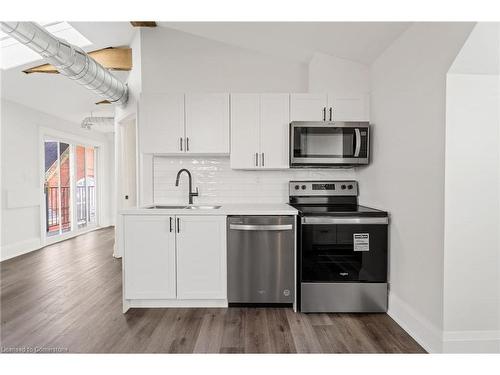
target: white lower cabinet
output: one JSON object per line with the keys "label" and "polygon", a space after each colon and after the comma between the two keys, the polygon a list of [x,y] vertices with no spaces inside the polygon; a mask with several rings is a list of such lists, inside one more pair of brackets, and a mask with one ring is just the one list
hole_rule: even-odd
{"label": "white lower cabinet", "polygon": [[[226,216],[176,215],[125,215],[123,219],[123,243],[124,298],[131,307],[182,307],[185,300],[187,307],[196,307],[196,301],[209,300],[226,300]],[[200,301],[200,307],[205,306]]]}
{"label": "white lower cabinet", "polygon": [[226,299],[226,221],[225,217],[203,216],[187,216],[177,216],[178,227],[176,236],[177,248],[177,297],[181,299]]}
{"label": "white lower cabinet", "polygon": [[124,250],[123,254],[124,268],[124,290],[126,299],[169,299],[176,298],[176,246],[175,232],[170,231],[170,218],[165,216],[142,216],[125,216],[123,220],[123,236]]}

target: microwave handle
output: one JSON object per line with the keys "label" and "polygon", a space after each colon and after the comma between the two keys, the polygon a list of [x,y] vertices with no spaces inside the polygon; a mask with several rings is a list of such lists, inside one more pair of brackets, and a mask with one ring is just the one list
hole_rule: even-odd
{"label": "microwave handle", "polygon": [[359,157],[360,152],[361,148],[361,135],[359,127],[354,129],[355,133],[355,148],[354,157]]}

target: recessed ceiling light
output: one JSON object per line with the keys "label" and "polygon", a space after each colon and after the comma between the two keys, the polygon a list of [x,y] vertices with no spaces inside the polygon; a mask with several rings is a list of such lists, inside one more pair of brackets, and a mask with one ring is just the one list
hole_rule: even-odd
{"label": "recessed ceiling light", "polygon": [[[36,61],[41,60],[40,55],[7,34],[1,31],[0,32],[1,58],[1,69],[3,70],[8,69]],[[52,34],[73,44],[80,47],[85,47],[91,45],[92,43],[68,23],[64,21],[62,22],[40,22],[39,24]]]}

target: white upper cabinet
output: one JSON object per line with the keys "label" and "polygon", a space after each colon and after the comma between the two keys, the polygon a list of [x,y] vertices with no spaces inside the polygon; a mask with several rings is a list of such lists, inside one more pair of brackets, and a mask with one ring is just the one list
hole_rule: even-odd
{"label": "white upper cabinet", "polygon": [[229,154],[229,94],[202,94],[164,93],[162,94],[142,94],[140,103],[138,128],[140,152],[150,154],[183,154],[187,153],[206,154]]}
{"label": "white upper cabinet", "polygon": [[262,94],[260,97],[260,150],[261,156],[260,163],[262,168],[275,169],[282,169],[289,168],[289,125],[290,121],[289,106],[289,102],[290,98],[289,94]]}
{"label": "white upper cabinet", "polygon": [[358,94],[334,93],[332,94],[291,94],[290,106],[291,104],[290,113],[291,121],[369,121],[369,94]]}
{"label": "white upper cabinet", "polygon": [[185,95],[185,133],[186,139],[185,150],[186,152],[202,154],[228,154],[230,150],[229,141],[229,94],[221,93],[223,94],[193,94],[189,93]]}
{"label": "white upper cabinet", "polygon": [[139,144],[140,152],[153,154],[160,153],[182,153],[184,132],[184,94],[180,93],[172,93],[168,94],[142,94],[140,102],[138,128]]}
{"label": "white upper cabinet", "polygon": [[343,94],[328,94],[328,120],[330,120],[330,115],[332,121],[369,121],[369,94],[355,94],[351,95]]}
{"label": "white upper cabinet", "polygon": [[291,94],[290,99],[290,121],[325,121],[328,103],[327,96],[326,94]]}
{"label": "white upper cabinet", "polygon": [[180,299],[227,299],[226,286],[226,220],[224,216],[204,216],[187,215],[176,217],[177,223],[177,296]]}
{"label": "white upper cabinet", "polygon": [[124,291],[126,299],[176,299],[176,260],[175,237],[173,217],[137,215],[139,216],[125,216],[123,225],[124,263]]}
{"label": "white upper cabinet", "polygon": [[231,169],[284,169],[289,167],[288,159],[289,105],[289,94],[231,94]]}
{"label": "white upper cabinet", "polygon": [[231,94],[231,149],[230,160],[231,168],[236,169],[250,169],[258,167],[260,148],[260,101],[259,94]]}

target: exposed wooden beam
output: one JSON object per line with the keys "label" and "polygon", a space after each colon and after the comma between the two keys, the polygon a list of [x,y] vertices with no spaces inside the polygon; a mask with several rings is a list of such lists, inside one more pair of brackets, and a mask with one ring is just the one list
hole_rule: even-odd
{"label": "exposed wooden beam", "polygon": [[154,21],[131,21],[132,26],[137,27],[156,27],[157,25],[158,24]]}
{"label": "exposed wooden beam", "polygon": [[[129,71],[132,67],[132,50],[129,48],[116,48],[110,47],[108,48],[100,49],[87,53],[93,58],[107,69],[119,71]],[[24,70],[23,72],[27,74],[36,73],[48,73],[57,74],[59,73],[55,67],[50,64],[45,64]]]}
{"label": "exposed wooden beam", "polygon": [[111,102],[107,100],[103,100],[98,102],[94,103],[97,105],[107,104],[111,104]]}

